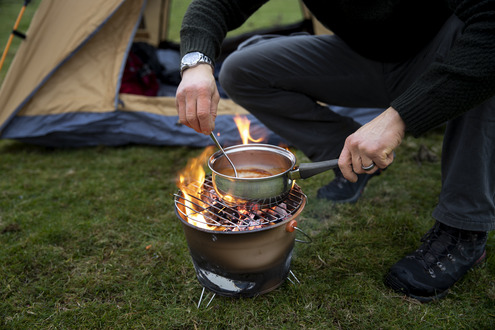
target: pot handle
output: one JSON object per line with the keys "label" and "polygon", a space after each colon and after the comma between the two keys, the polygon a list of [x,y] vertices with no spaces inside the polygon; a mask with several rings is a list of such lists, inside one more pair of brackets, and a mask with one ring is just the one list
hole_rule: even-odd
{"label": "pot handle", "polygon": [[312,242],[312,238],[301,229],[297,227],[297,222],[296,220],[292,220],[288,222],[286,226],[286,231],[289,232],[294,232],[294,230],[296,230],[303,234],[308,240],[304,241],[305,240],[295,239],[295,242],[302,243],[306,243],[308,244]]}
{"label": "pot handle", "polygon": [[302,234],[308,239],[306,240],[295,239],[295,242],[299,243],[303,243],[307,244],[312,243],[312,240],[310,236],[301,229],[297,227],[293,227]]}
{"label": "pot handle", "polygon": [[326,171],[338,167],[338,159],[331,160],[309,163],[301,163],[296,170],[288,172],[288,174],[291,179],[305,179],[315,175]]}

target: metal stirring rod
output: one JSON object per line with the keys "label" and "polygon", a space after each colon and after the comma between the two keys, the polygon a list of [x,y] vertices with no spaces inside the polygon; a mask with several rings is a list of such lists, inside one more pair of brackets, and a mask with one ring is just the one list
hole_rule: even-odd
{"label": "metal stirring rod", "polygon": [[210,135],[211,138],[215,144],[221,151],[228,161],[232,167],[234,171],[235,177],[238,177],[238,174],[235,167],[233,163],[227,155],[219,143],[214,134],[213,131],[212,131]]}

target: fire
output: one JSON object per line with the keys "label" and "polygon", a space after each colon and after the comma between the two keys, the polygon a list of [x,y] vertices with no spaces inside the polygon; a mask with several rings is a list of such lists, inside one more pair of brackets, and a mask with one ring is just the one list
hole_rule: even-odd
{"label": "fire", "polygon": [[242,140],[243,145],[244,144],[248,144],[250,140],[251,142],[258,143],[262,141],[263,137],[258,138],[260,139],[255,139],[251,137],[250,132],[250,122],[248,118],[244,116],[235,115],[234,119],[234,123],[235,122]]}
{"label": "fire", "polygon": [[[183,199],[183,207],[188,222],[193,225],[204,229],[213,230],[224,230],[225,228],[217,225],[213,226],[207,223],[212,221],[211,213],[202,208],[206,206],[202,199],[203,193],[202,188],[205,181],[206,175],[204,167],[212,153],[216,151],[215,147],[211,146],[205,149],[198,157],[190,159],[185,167],[178,174],[177,182],[177,187],[181,190]],[[248,145],[249,141],[256,143],[260,142],[264,139],[264,135],[258,139],[251,138],[250,129],[250,120],[245,116],[235,115],[234,120],[243,143]],[[238,214],[247,220],[253,220],[249,218],[250,211],[241,209]],[[248,222],[251,224],[248,229],[262,228],[255,220]],[[222,198],[228,203],[235,203],[235,198],[228,195]]]}
{"label": "fire", "polygon": [[177,185],[183,195],[185,203],[185,210],[189,221],[192,225],[206,229],[214,229],[214,227],[207,225],[204,216],[197,210],[197,206],[191,201],[196,200],[201,200],[201,188],[205,180],[205,176],[204,165],[215,149],[212,147],[207,147],[198,157],[190,159],[187,164],[186,167],[181,170],[178,175]]}

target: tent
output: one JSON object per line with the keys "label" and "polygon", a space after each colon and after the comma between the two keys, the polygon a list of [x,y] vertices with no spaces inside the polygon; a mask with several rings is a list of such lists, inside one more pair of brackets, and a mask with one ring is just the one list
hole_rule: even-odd
{"label": "tent", "polygon": [[[202,147],[212,143],[208,137],[178,123],[174,96],[148,96],[120,92],[130,48],[137,41],[143,40],[156,47],[163,41],[168,21],[170,0],[110,0],[106,1],[84,0],[43,0],[40,4],[26,33],[27,38],[22,42],[11,65],[0,90],[0,138],[17,140],[46,146],[65,147],[103,145],[116,146],[130,143],[160,145],[184,145]],[[276,143],[281,139],[266,128],[244,109],[227,99],[220,100],[216,125],[220,142],[225,145],[239,143],[239,136],[232,118],[236,115],[246,115],[251,121],[252,136],[266,135],[266,143]],[[178,62],[174,70],[178,71]]]}

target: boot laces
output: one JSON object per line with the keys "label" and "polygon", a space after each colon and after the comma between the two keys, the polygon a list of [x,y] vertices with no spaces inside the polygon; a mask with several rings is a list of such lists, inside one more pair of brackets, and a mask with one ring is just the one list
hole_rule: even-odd
{"label": "boot laces", "polygon": [[456,259],[453,253],[452,253],[460,241],[459,235],[456,236],[444,230],[437,224],[425,234],[421,240],[423,243],[418,250],[416,250],[413,257],[421,262],[425,270],[429,273],[431,277],[435,278],[436,276],[434,268],[435,266],[442,271],[446,271],[445,261],[454,262]]}

